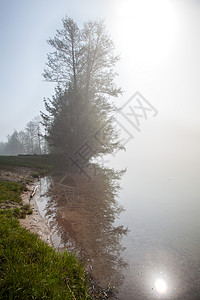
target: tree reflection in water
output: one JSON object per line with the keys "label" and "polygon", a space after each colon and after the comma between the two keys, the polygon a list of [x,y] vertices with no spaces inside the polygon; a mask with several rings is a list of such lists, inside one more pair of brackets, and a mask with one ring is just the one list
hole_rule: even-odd
{"label": "tree reflection in water", "polygon": [[120,252],[123,250],[120,244],[121,239],[128,231],[122,226],[115,226],[114,223],[116,217],[120,214],[123,209],[116,200],[120,186],[119,182],[124,171],[117,172],[111,169],[107,169],[98,167],[96,174],[89,183],[86,178],[75,173],[70,173],[60,172],[52,174],[52,184],[49,192],[51,196],[47,206],[46,215],[50,215],[50,226],[52,230],[56,231],[56,234],[59,238],[63,248],[74,251],[75,249],[77,254],[85,264],[87,269],[95,280],[101,287],[105,288],[110,285],[112,287],[120,285],[122,281],[120,269],[125,266],[125,262],[120,258]]}

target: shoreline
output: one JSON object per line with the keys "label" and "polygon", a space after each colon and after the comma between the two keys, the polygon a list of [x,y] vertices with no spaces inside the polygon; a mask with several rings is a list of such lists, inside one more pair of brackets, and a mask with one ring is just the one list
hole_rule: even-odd
{"label": "shoreline", "polygon": [[[0,170],[0,179],[6,181],[23,183],[26,187],[24,191],[21,195],[23,205],[29,204],[33,212],[31,215],[26,215],[26,219],[18,219],[20,225],[30,232],[37,235],[39,239],[47,244],[47,245],[56,250],[56,249],[52,241],[52,233],[48,225],[48,222],[44,216],[40,214],[40,211],[37,205],[37,200],[41,193],[37,191],[35,195],[29,200],[33,190],[39,184],[38,177],[33,176],[37,173],[39,176],[39,173],[35,169],[23,167],[12,167]],[[62,210],[62,214],[67,218],[69,227],[67,230],[71,229],[71,234],[78,236],[83,244],[89,245],[91,246],[93,234],[94,226],[88,232],[88,219],[94,220],[91,216],[90,208],[93,203],[93,196],[84,198],[86,192],[86,196],[93,185],[87,183],[78,177],[73,180],[83,191],[84,196],[76,195],[76,201],[69,202],[69,198],[66,206],[69,209]],[[101,297],[101,299],[116,299],[115,297],[116,291],[101,282],[100,283],[101,275],[99,278],[101,268],[99,270],[99,265],[94,265],[96,269],[95,274],[93,268],[93,256],[89,257],[86,262],[82,258],[86,255],[91,254],[97,256],[97,251],[91,252],[90,248],[86,247],[83,252],[83,256],[81,259],[87,274],[88,284],[91,294],[95,297]],[[68,187],[71,176],[66,177],[65,173],[64,176],[65,182],[62,181],[62,184],[66,184]],[[59,191],[59,196],[61,200],[63,198],[62,191]],[[86,253],[88,248],[90,253]],[[93,195],[92,190],[89,194]],[[73,208],[71,206],[73,202]],[[58,220],[64,220],[62,218]],[[72,185],[71,180],[70,185]]]}
{"label": "shoreline", "polygon": [[30,204],[30,208],[32,209],[33,213],[30,215],[26,215],[26,219],[20,219],[19,222],[22,227],[24,227],[32,233],[37,234],[42,241],[46,242],[49,246],[53,247],[53,244],[51,238],[52,233],[51,232],[47,224],[47,223],[46,219],[40,214],[34,195],[29,203],[29,200],[31,192],[36,185],[35,181],[34,184],[33,184],[28,187],[28,191],[23,192],[21,196],[23,204]]}

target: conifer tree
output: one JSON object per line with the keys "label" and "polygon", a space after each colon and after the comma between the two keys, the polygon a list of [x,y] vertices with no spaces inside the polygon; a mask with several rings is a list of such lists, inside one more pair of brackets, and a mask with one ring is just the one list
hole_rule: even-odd
{"label": "conifer tree", "polygon": [[82,29],[79,29],[76,23],[71,19],[67,17],[63,20],[63,29],[58,30],[54,38],[48,40],[48,43],[53,47],[54,51],[49,53],[47,59],[47,67],[44,71],[43,77],[48,81],[58,83],[55,92],[51,99],[45,99],[46,113],[41,113],[46,131],[46,137],[50,145],[55,151],[63,154],[67,158],[75,153],[85,142],[90,143],[90,147],[94,150],[88,156],[88,160],[92,157],[102,154],[107,154],[120,147],[118,136],[113,124],[114,119],[115,107],[111,102],[110,97],[117,97],[122,91],[115,86],[114,80],[116,75],[113,68],[120,57],[114,55],[114,48],[113,43],[106,31],[103,21],[90,21],[85,23]]}

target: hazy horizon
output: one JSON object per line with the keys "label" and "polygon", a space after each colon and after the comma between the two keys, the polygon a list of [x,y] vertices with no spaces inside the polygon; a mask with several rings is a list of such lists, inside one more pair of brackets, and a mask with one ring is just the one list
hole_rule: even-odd
{"label": "hazy horizon", "polygon": [[0,74],[1,84],[0,99],[1,103],[0,120],[0,140],[5,141],[7,135],[12,133],[14,129],[19,131],[23,129],[27,122],[44,110],[43,97],[50,97],[54,92],[54,85],[43,81],[42,73],[45,66],[47,53],[50,49],[46,41],[49,37],[53,37],[57,29],[62,28],[62,18],[66,15],[73,18],[80,26],[89,19],[103,18],[116,47],[116,52],[120,54],[121,59],[117,66],[118,77],[117,83],[125,93],[115,101],[119,107],[138,90],[159,112],[159,118],[165,122],[166,128],[173,122],[177,126],[181,126],[199,136],[200,87],[199,83],[200,63],[199,55],[200,45],[199,37],[200,19],[200,7],[198,1],[172,1],[168,0],[161,2],[157,0],[149,2],[145,0],[141,1],[98,1],[94,2],[90,1],[76,1],[72,3],[68,1],[37,1],[31,2],[19,0],[20,1],[1,1],[1,34],[2,46],[0,50],[1,68]]}

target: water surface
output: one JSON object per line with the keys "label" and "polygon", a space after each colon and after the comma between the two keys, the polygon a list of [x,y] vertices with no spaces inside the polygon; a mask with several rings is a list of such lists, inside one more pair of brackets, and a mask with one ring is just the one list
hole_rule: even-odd
{"label": "water surface", "polygon": [[[73,251],[86,262],[88,271],[93,275],[100,286],[105,286],[115,287],[118,291],[113,298],[123,300],[136,299],[200,299],[200,221],[199,214],[200,210],[199,187],[199,166],[195,159],[188,160],[183,157],[155,157],[147,158],[141,154],[137,158],[137,150],[135,156],[125,157],[123,163],[130,162],[127,171],[122,177],[121,181],[117,179],[123,188],[117,198],[116,193],[119,189],[117,185],[113,186],[109,180],[98,181],[88,184],[79,179],[71,180],[62,173],[53,178],[41,178],[41,194],[46,193],[51,185],[53,179],[54,193],[49,197],[41,197],[36,199],[41,212],[48,218],[50,227],[53,231],[52,239],[55,246],[61,250],[67,248]],[[74,188],[69,193],[66,200],[66,190],[63,186],[70,186]],[[76,194],[77,188],[81,194]],[[124,208],[123,212],[120,205]]]}

